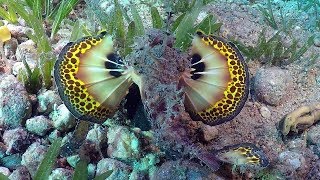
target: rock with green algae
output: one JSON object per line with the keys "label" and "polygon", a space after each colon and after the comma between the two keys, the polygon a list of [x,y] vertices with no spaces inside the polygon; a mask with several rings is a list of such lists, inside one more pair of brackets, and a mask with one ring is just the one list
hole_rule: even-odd
{"label": "rock with green algae", "polygon": [[97,165],[96,176],[98,176],[110,170],[112,170],[112,174],[107,178],[107,180],[120,179],[129,179],[129,178],[132,168],[126,164],[120,161],[114,159],[108,158],[104,158],[99,161]]}
{"label": "rock with green algae", "polygon": [[77,164],[80,160],[80,159],[79,155],[75,155],[67,157],[67,161],[70,165],[71,167],[75,168]]}
{"label": "rock with green algae", "polygon": [[51,112],[49,116],[53,122],[54,127],[62,132],[64,132],[72,128],[76,125],[76,121],[74,117],[67,108],[64,104],[61,104],[58,108],[54,108],[54,111]]}
{"label": "rock with green algae", "polygon": [[62,102],[59,96],[56,91],[50,90],[46,90],[48,91],[40,92],[40,93],[37,97],[39,105],[38,104],[37,111],[40,113],[42,113],[46,115],[53,111],[54,110],[54,106],[58,106],[62,104]]}
{"label": "rock with green algae", "polygon": [[107,140],[107,132],[106,128],[105,128],[102,126],[98,124],[94,124],[94,127],[87,133],[86,140],[91,141],[97,144],[105,143]]}
{"label": "rock with green algae", "polygon": [[25,89],[23,85],[17,80],[17,78],[12,75],[0,75],[0,80],[1,78],[0,85],[0,126],[8,128],[15,128],[21,125],[22,122],[31,116],[32,111],[32,107],[28,94]]}
{"label": "rock with green algae", "polygon": [[52,121],[51,121],[47,118],[46,117],[41,115],[42,116],[38,116],[28,119],[26,122],[26,127],[29,132],[36,134],[40,136],[44,136],[47,132],[51,130],[53,127]]}
{"label": "rock with green algae", "polygon": [[26,151],[22,156],[22,159],[21,164],[27,167],[28,170],[32,177],[34,176],[40,164],[44,157],[46,152],[48,151],[48,147],[39,143],[40,142],[34,142],[34,143],[30,145]]}
{"label": "rock with green algae", "polygon": [[130,179],[139,179],[141,176],[146,177],[153,177],[155,172],[156,172],[157,167],[156,164],[160,162],[159,155],[157,154],[149,153],[142,158],[137,161],[136,160],[133,164],[133,170],[131,174],[130,175]]}
{"label": "rock with green algae", "polygon": [[55,169],[54,169],[48,179],[49,180],[72,180],[73,174],[74,173],[73,170],[62,168],[57,168]]}
{"label": "rock with green algae", "polygon": [[107,153],[108,151],[108,156],[112,158],[116,158],[121,160],[125,160],[134,159],[139,157],[140,148],[139,144],[139,140],[134,133],[135,132],[132,132],[127,128],[123,126],[113,126],[108,129],[107,138],[108,136],[108,148]]}

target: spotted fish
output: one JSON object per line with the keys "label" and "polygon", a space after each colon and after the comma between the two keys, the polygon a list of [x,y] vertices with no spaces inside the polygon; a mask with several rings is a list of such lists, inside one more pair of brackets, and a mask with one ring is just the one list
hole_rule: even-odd
{"label": "spotted fish", "polygon": [[197,31],[192,43],[191,56],[191,67],[189,72],[182,77],[185,88],[185,93],[186,97],[185,104],[186,109],[194,120],[200,120],[209,125],[217,125],[233,119],[242,109],[248,96],[249,86],[249,79],[248,70],[243,58],[239,51],[235,45],[219,37],[204,34],[202,31]]}
{"label": "spotted fish", "polygon": [[109,37],[105,32],[104,32],[94,37],[86,37],[74,42],[67,44],[62,50],[57,61],[56,61],[54,69],[54,77],[58,90],[60,96],[71,113],[78,119],[101,123],[108,117],[113,115],[121,101],[128,92],[128,90],[132,83],[132,70],[124,65],[122,60],[113,50],[113,42],[110,35]]}
{"label": "spotted fish", "polygon": [[243,144],[238,144],[224,147],[223,149],[216,151],[215,155],[220,161],[233,164],[236,165],[241,166],[246,165],[244,166],[259,167],[266,167],[269,165],[269,161],[266,159],[266,155],[262,152],[262,150],[257,147],[253,144],[249,143],[241,143]]}

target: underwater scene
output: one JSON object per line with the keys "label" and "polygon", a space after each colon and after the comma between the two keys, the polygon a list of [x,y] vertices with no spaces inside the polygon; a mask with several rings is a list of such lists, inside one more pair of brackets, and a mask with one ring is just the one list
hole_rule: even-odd
{"label": "underwater scene", "polygon": [[259,180],[320,180],[320,58],[320,0],[0,0],[0,180],[23,180],[103,180],[230,180],[254,179]]}

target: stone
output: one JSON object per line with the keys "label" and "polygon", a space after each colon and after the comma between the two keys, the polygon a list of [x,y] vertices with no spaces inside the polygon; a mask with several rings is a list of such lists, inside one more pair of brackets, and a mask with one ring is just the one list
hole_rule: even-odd
{"label": "stone", "polygon": [[71,167],[75,168],[77,164],[80,160],[80,159],[79,155],[75,155],[67,157],[67,161]]}
{"label": "stone", "polygon": [[7,149],[6,154],[10,154],[20,152],[24,152],[28,147],[31,143],[28,132],[23,128],[22,127],[18,127],[18,128],[10,130],[6,130],[3,135],[3,141],[7,147]]}
{"label": "stone", "polygon": [[255,96],[257,97],[259,101],[266,103],[270,105],[277,106],[283,103],[286,97],[286,95],[288,91],[292,85],[292,78],[290,74],[285,70],[281,69],[277,67],[272,67],[270,68],[262,68],[258,70],[255,76],[254,80],[254,84],[253,88]]}
{"label": "stone", "polygon": [[53,128],[53,126],[52,121],[51,121],[47,118],[45,116],[41,115],[42,116],[36,116],[27,120],[26,123],[26,127],[28,131],[38,135],[41,136],[43,136]]}
{"label": "stone", "polygon": [[8,177],[11,173],[9,169],[6,167],[0,167],[0,173],[1,173],[6,176]]}
{"label": "stone", "polygon": [[21,166],[19,167],[11,173],[11,174],[8,178],[11,180],[31,180],[31,178],[27,168],[25,166]]}
{"label": "stone", "polygon": [[108,148],[107,152],[109,156],[109,157],[124,160],[135,158],[139,156],[139,151],[140,149],[139,144],[139,140],[132,131],[131,133],[128,128],[121,126],[116,126],[114,127],[110,127],[107,134],[108,140]]}
{"label": "stone", "polygon": [[101,125],[95,124],[93,129],[89,130],[88,134],[87,132],[86,140],[91,141],[99,145],[99,144],[103,143],[107,141],[107,132],[105,127],[104,129]]}
{"label": "stone", "polygon": [[16,58],[18,62],[23,62],[24,59],[28,64],[30,66],[31,66],[35,67],[38,59],[38,55],[37,50],[35,46],[35,44],[32,40],[28,40],[28,41],[22,43],[18,45],[16,52]]}
{"label": "stone", "polygon": [[1,79],[0,84],[0,126],[4,126],[6,128],[15,128],[19,126],[25,120],[30,117],[32,112],[32,108],[30,100],[28,94],[25,89],[23,85],[17,80],[17,78],[12,75],[2,75],[0,78]]}
{"label": "stone", "polygon": [[59,96],[57,92],[55,91],[50,90],[46,90],[46,91],[40,93],[37,98],[39,103],[38,108],[37,107],[38,112],[43,114],[47,115],[53,111],[54,107],[54,106],[58,106],[62,104],[62,101]]}
{"label": "stone", "polygon": [[53,170],[51,174],[48,179],[51,180],[72,180],[73,174],[73,170],[62,168],[58,168],[54,170]]}
{"label": "stone", "polygon": [[48,148],[47,146],[42,145],[38,142],[34,142],[34,143],[30,145],[26,151],[22,156],[22,159],[21,164],[25,166],[26,166],[32,177],[34,176],[38,168],[38,167],[43,159],[46,152],[47,152]]}
{"label": "stone", "polygon": [[96,176],[98,176],[110,170],[112,170],[113,171],[111,175],[107,178],[110,179],[129,179],[129,176],[131,172],[131,167],[120,161],[114,159],[108,158],[104,158],[99,161],[97,165]]}
{"label": "stone", "polygon": [[279,161],[284,164],[290,168],[294,170],[296,170],[304,165],[305,165],[305,159],[301,153],[299,153],[292,151],[284,151],[279,154]]}
{"label": "stone", "polygon": [[205,167],[187,160],[179,160],[175,161],[168,161],[163,163],[158,169],[154,175],[155,176],[150,178],[152,179],[157,180],[162,180],[183,179],[208,179],[208,177],[211,173],[210,170],[206,169]]}
{"label": "stone", "polygon": [[4,47],[3,45],[5,55],[8,59],[12,59],[14,56],[15,55],[18,44],[18,42],[16,38],[11,38],[11,39],[5,42]]}
{"label": "stone", "polygon": [[212,140],[218,136],[218,129],[216,127],[207,125],[203,125],[202,127],[204,139],[207,141],[211,141]]}
{"label": "stone", "polygon": [[19,154],[12,154],[14,155],[7,156],[1,159],[0,160],[0,164],[5,167],[10,168],[8,169],[12,170],[16,169],[21,166],[21,155]]}
{"label": "stone", "polygon": [[269,109],[265,106],[261,106],[260,111],[261,116],[265,118],[270,118],[271,117],[271,113]]}
{"label": "stone", "polygon": [[54,127],[62,132],[64,132],[72,128],[76,125],[76,121],[74,117],[67,108],[64,104],[61,104],[58,108],[51,112],[49,116],[53,122]]}
{"label": "stone", "polygon": [[320,36],[316,36],[314,39],[314,46],[319,47],[320,47]]}
{"label": "stone", "polygon": [[7,26],[10,32],[13,37],[20,37],[22,36],[27,37],[27,33],[34,31],[31,28],[22,26],[15,25],[11,24],[8,24]]}
{"label": "stone", "polygon": [[308,131],[307,135],[307,139],[310,144],[314,144],[318,146],[319,148],[320,146],[320,126],[318,125],[317,125],[310,127],[310,129]]}

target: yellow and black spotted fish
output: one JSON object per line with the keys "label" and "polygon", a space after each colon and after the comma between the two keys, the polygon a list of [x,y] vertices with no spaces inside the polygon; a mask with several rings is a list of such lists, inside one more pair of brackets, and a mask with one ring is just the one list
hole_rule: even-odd
{"label": "yellow and black spotted fish", "polygon": [[200,120],[209,125],[217,125],[233,119],[242,109],[248,96],[249,88],[249,79],[248,70],[243,58],[239,51],[234,44],[230,43],[219,37],[211,35],[206,35],[201,31],[197,31],[192,43],[191,56],[191,70],[182,76],[183,81],[185,88],[186,99],[185,102],[186,109],[194,120]]}
{"label": "yellow and black spotted fish", "polygon": [[101,123],[113,114],[124,97],[132,83],[132,71],[126,67],[120,57],[113,52],[113,42],[111,38],[104,32],[94,37],[86,37],[81,39],[76,42],[67,44],[61,52],[54,68],[54,76],[60,97],[73,115],[78,119]]}
{"label": "yellow and black spotted fish", "polygon": [[224,147],[224,148],[215,152],[215,155],[220,161],[232,164],[238,166],[243,166],[258,167],[256,168],[263,167],[267,167],[269,164],[265,154],[262,151],[262,150],[257,147],[253,144],[249,143],[241,143],[243,144],[238,144]]}

